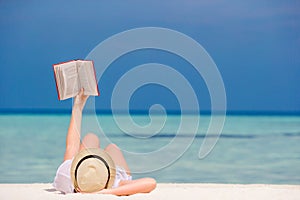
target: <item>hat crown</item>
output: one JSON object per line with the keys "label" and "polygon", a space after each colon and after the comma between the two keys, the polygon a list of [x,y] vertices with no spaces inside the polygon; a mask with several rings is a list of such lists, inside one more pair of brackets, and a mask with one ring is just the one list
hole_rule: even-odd
{"label": "hat crown", "polygon": [[98,159],[96,158],[90,158],[85,160],[78,166],[76,175],[78,187],[82,190],[87,190],[92,189],[89,187],[101,188],[105,188],[107,184],[109,178],[109,172],[105,164]]}

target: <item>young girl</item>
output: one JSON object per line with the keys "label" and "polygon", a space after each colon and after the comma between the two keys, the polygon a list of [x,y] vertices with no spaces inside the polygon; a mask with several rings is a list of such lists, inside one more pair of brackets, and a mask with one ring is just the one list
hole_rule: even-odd
{"label": "young girl", "polygon": [[[81,89],[80,93],[75,97],[73,106],[71,119],[66,139],[66,148],[64,156],[64,162],[60,166],[57,171],[53,184],[54,188],[64,193],[81,192],[75,190],[71,178],[71,168],[72,162],[75,156],[82,150],[90,148],[100,148],[100,144],[99,139],[95,134],[91,133],[87,134],[83,139],[81,143],[80,136],[82,116],[82,111],[89,96],[83,94],[83,89]],[[133,180],[132,179],[129,168],[122,153],[118,147],[114,144],[110,144],[103,150],[110,156],[114,163],[116,167],[116,173],[114,182],[110,188],[103,189],[99,191],[93,192],[94,193],[121,195],[130,195],[138,193],[146,193],[150,192],[155,189],[156,185],[156,181],[151,178],[144,178]]]}

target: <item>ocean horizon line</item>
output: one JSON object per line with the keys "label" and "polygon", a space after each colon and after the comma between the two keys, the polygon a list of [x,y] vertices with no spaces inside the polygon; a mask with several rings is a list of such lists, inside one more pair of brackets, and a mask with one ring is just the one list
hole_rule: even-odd
{"label": "ocean horizon line", "polygon": [[[63,114],[71,114],[72,109],[61,109],[39,108],[33,108],[35,109],[27,108],[0,108],[0,114],[51,114],[56,115],[56,114],[60,115]],[[243,110],[238,111],[236,110],[227,110],[225,115],[235,115],[240,116],[244,115],[249,116],[277,116],[275,115],[284,116],[300,116],[300,111],[267,111],[259,110],[261,111]],[[202,115],[211,115],[211,111],[209,110],[205,110],[198,112],[193,111],[191,110],[187,111],[173,110],[166,110],[167,115],[182,115],[180,114],[195,115],[199,114]],[[112,110],[108,109],[97,109],[92,111],[86,110],[83,112],[86,114],[94,114],[96,111],[96,114],[109,115],[113,114]],[[130,110],[129,113],[132,115],[147,115],[149,114],[149,110]],[[123,110],[117,110],[119,111],[114,111],[114,114],[126,115],[128,112]],[[155,112],[151,112],[151,114],[158,115],[164,114],[161,112],[157,112],[153,111]],[[223,112],[217,111],[216,110],[215,114],[223,114]]]}

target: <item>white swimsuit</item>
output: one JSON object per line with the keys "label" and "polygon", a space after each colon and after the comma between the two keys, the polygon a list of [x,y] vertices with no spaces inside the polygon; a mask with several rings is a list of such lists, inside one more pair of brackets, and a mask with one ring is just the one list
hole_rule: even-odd
{"label": "white swimsuit", "polygon": [[[74,191],[74,187],[71,180],[70,173],[71,166],[72,162],[72,160],[65,160],[59,167],[57,170],[56,175],[54,179],[53,186],[55,189],[64,193],[73,193]],[[114,188],[118,187],[121,180],[132,180],[132,176],[128,175],[125,170],[125,169],[119,166],[116,166],[116,175],[114,183],[112,187],[113,188]]]}

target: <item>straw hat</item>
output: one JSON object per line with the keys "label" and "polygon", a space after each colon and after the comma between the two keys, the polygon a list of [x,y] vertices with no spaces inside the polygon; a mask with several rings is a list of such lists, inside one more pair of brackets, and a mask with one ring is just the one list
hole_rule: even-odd
{"label": "straw hat", "polygon": [[97,148],[92,148],[88,149],[85,149],[79,152],[75,157],[72,163],[71,168],[71,176],[72,182],[76,191],[81,192],[85,192],[90,193],[99,191],[105,188],[111,188],[113,184],[115,179],[116,171],[115,165],[111,157],[104,150]]}

